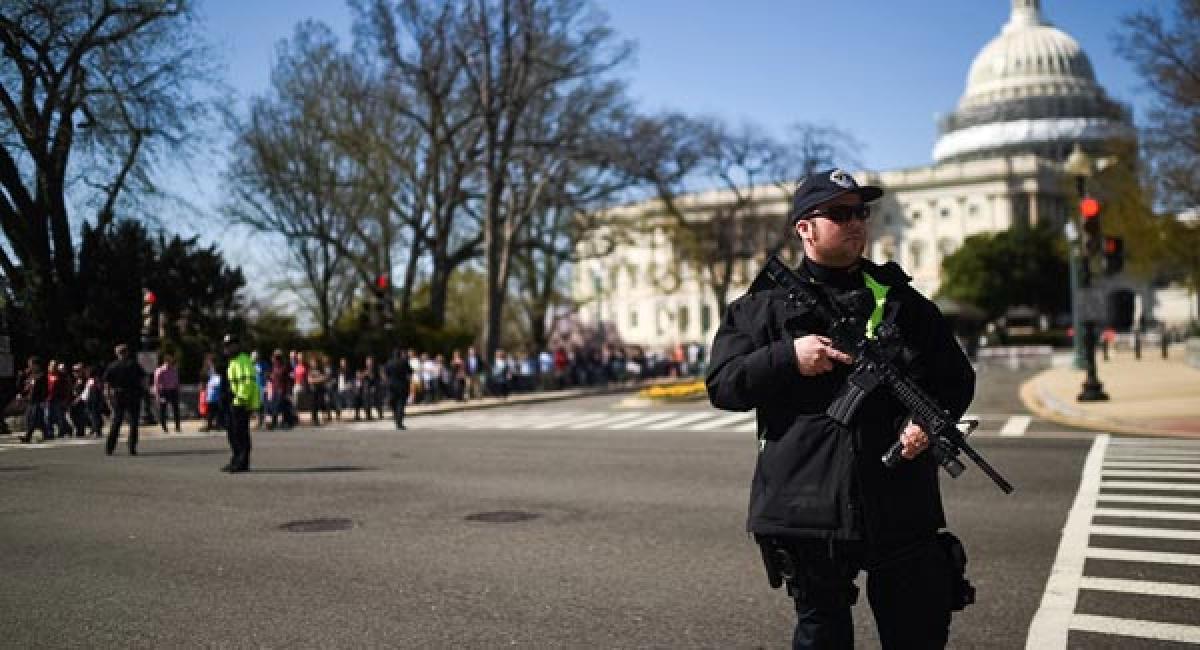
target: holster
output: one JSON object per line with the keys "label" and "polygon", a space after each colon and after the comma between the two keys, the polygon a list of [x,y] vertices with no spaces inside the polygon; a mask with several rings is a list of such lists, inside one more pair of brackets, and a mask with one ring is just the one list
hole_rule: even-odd
{"label": "holster", "polygon": [[769,583],[773,589],[786,585],[789,596],[800,603],[820,609],[838,609],[852,606],[857,602],[859,590],[852,580],[857,571],[856,567],[843,566],[846,562],[831,556],[819,558],[807,557],[786,541],[767,537],[757,537]]}

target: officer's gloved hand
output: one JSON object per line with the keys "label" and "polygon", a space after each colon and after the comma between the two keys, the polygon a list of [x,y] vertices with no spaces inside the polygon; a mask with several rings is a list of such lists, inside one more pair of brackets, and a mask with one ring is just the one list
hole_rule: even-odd
{"label": "officer's gloved hand", "polygon": [[794,339],[794,347],[798,369],[803,376],[815,376],[832,370],[834,361],[846,364],[853,364],[853,358],[833,347],[832,342],[828,337],[817,335],[809,335]]}

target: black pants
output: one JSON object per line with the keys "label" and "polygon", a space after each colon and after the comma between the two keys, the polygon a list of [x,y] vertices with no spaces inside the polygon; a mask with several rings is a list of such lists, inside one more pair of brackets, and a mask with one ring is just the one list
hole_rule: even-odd
{"label": "black pants", "polygon": [[227,430],[227,436],[232,454],[230,464],[233,468],[244,470],[249,469],[249,458],[252,445],[249,430],[249,410],[242,406],[232,405]]}
{"label": "black pants", "polygon": [[131,453],[136,453],[141,405],[141,400],[124,400],[118,399],[114,401],[112,420],[106,444],[106,451],[109,455],[115,450],[119,437],[119,431],[123,421],[127,418],[129,423],[128,446]]}
{"label": "black pants", "polygon": [[181,432],[180,419],[180,397],[178,389],[174,390],[164,390],[158,399],[159,407],[159,421],[164,432],[168,432],[167,408],[169,404],[172,407],[176,432]]}
{"label": "black pants", "polygon": [[390,394],[389,405],[393,412],[394,420],[396,428],[399,429],[403,427],[403,421],[405,413],[407,394],[402,391],[395,391]]}
{"label": "black pants", "polygon": [[792,543],[798,579],[788,585],[795,602],[797,621],[793,638],[793,649],[854,649],[851,607],[858,593],[853,583],[860,570],[867,571],[867,595],[876,623],[882,647],[886,650],[932,649],[945,647],[948,640],[952,601],[952,566],[935,537],[880,557],[865,551],[861,543],[819,541]]}

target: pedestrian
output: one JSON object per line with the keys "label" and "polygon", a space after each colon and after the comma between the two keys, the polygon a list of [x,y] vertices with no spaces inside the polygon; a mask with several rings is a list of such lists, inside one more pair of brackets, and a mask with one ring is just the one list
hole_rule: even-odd
{"label": "pedestrian", "polygon": [[507,355],[506,351],[502,349],[497,349],[495,359],[492,364],[491,375],[491,395],[505,399],[508,399],[514,374],[513,365]]}
{"label": "pedestrian", "polygon": [[289,399],[291,388],[290,370],[284,358],[282,350],[276,349],[272,355],[272,368],[269,381],[269,391],[272,399],[269,429],[279,428],[281,418],[283,428],[290,429],[295,423]]}
{"label": "pedestrian", "polygon": [[102,373],[99,367],[89,366],[85,368],[86,382],[83,397],[86,405],[89,421],[94,437],[98,438],[103,436],[105,402],[101,377]]}
{"label": "pedestrian", "polygon": [[[355,420],[360,420],[359,411],[360,405],[365,411],[367,421],[373,420],[372,411],[377,402],[377,392],[379,384],[378,369],[373,355],[368,355],[365,359],[363,369],[359,372],[358,383],[358,391],[355,408]],[[379,416],[382,420],[382,410],[380,409]]]}
{"label": "pedestrian", "polygon": [[174,364],[174,357],[170,352],[163,355],[163,363],[155,370],[153,382],[154,392],[159,408],[159,422],[164,433],[168,433],[167,409],[169,405],[172,409],[176,433],[181,432],[180,415],[180,383],[177,369]]}
{"label": "pedestrian", "polygon": [[401,430],[406,429],[404,422],[405,408],[411,382],[411,369],[406,356],[400,348],[394,348],[392,357],[384,367],[389,396],[389,406],[392,410],[396,429]]}
{"label": "pedestrian", "polygon": [[271,366],[270,361],[260,355],[259,350],[255,350],[250,354],[255,367],[255,372],[256,382],[259,387],[261,407],[257,411],[257,420],[256,429],[261,430],[265,427],[265,420],[270,402],[268,398],[268,379],[270,374]]}
{"label": "pedestrian", "polygon": [[252,447],[249,429],[249,419],[250,413],[261,406],[260,394],[255,376],[254,364],[249,354],[240,350],[240,342],[236,335],[228,334],[223,339],[224,354],[228,360],[225,375],[225,384],[228,388],[230,407],[230,412],[227,427],[227,436],[231,451],[231,461],[221,469],[225,472],[236,473],[248,471],[250,466],[250,454]]}
{"label": "pedestrian", "polygon": [[130,356],[129,345],[119,343],[114,350],[116,360],[109,365],[104,374],[104,382],[108,399],[113,415],[105,447],[105,455],[112,455],[116,448],[122,423],[127,419],[129,424],[127,445],[130,456],[137,455],[138,429],[147,372]]}
{"label": "pedestrian", "polygon": [[40,429],[43,442],[54,439],[47,421],[45,406],[49,390],[48,385],[48,378],[39,357],[31,356],[27,361],[27,367],[20,377],[18,399],[19,403],[24,405],[25,435],[21,438],[21,442],[27,444],[31,443],[34,429]]}
{"label": "pedestrian", "polygon": [[47,367],[48,394],[44,406],[46,420],[52,437],[66,438],[71,436],[72,432],[71,426],[67,422],[66,413],[71,397],[71,382],[66,376],[64,363],[52,360]]}
{"label": "pedestrian", "polygon": [[452,357],[450,363],[451,389],[451,394],[454,399],[461,402],[466,400],[467,375],[465,362],[460,351],[456,348],[452,353]]}
{"label": "pedestrian", "polygon": [[[849,427],[841,427],[824,414],[845,383],[854,359],[832,345],[829,333],[811,312],[761,274],[746,293],[730,304],[715,336],[706,383],[712,405],[729,411],[757,410],[759,453],[751,490],[748,527],[760,546],[772,587],[785,583],[797,611],[793,648],[850,648],[854,646],[851,610],[859,592],[853,581],[861,570],[868,572],[867,593],[883,648],[942,648],[947,644],[951,614],[970,600],[955,537],[938,531],[946,525],[933,453],[924,453],[931,440],[894,398],[882,390],[869,393]],[[908,284],[910,279],[894,262],[879,266],[863,258],[870,202],[882,196],[881,188],[858,185],[845,171],[831,170],[809,175],[796,188],[790,213],[791,228],[802,242],[805,257],[797,271],[832,309],[842,309],[866,328],[888,314],[912,352],[912,375],[953,417],[961,416],[974,395],[974,372],[937,307]],[[883,465],[881,456],[899,439],[905,462],[891,470]]]}
{"label": "pedestrian", "polygon": [[351,369],[347,359],[343,357],[339,359],[337,378],[337,400],[336,404],[337,408],[335,412],[339,422],[342,409],[353,407],[355,396],[355,375]]}
{"label": "pedestrian", "polygon": [[322,365],[318,354],[309,354],[310,364],[305,376],[306,382],[305,392],[309,401],[312,426],[320,426],[320,412],[325,410],[324,399],[326,391],[326,376],[322,371]]}
{"label": "pedestrian", "polygon": [[87,429],[91,422],[86,403],[86,394],[87,380],[85,367],[82,362],[76,362],[72,367],[72,374],[71,381],[72,385],[70,406],[68,410],[71,423],[76,437],[86,437]]}
{"label": "pedestrian", "polygon": [[476,350],[474,346],[469,346],[465,360],[465,367],[467,375],[467,393],[469,399],[477,399],[482,396],[486,370],[485,365]]}
{"label": "pedestrian", "polygon": [[206,378],[202,390],[204,391],[206,408],[205,413],[205,425],[202,431],[208,432],[224,426],[222,414],[221,375],[217,368],[216,358],[212,358],[209,363]]}

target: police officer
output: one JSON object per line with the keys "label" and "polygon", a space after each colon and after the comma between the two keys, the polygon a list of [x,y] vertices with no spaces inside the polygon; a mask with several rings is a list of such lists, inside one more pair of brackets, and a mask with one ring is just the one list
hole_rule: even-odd
{"label": "police officer", "polygon": [[229,334],[224,337],[223,344],[225,357],[229,359],[225,371],[225,384],[228,388],[228,397],[230,405],[227,435],[232,454],[230,462],[220,469],[228,473],[248,472],[251,447],[249,428],[250,411],[261,408],[261,401],[254,363],[250,355],[240,350],[240,342],[236,335]]}
{"label": "police officer", "polygon": [[407,355],[399,348],[395,348],[390,359],[384,367],[384,371],[388,385],[389,405],[393,412],[395,426],[397,430],[407,429],[403,423],[412,375],[412,369],[408,362]]}
{"label": "police officer", "polygon": [[119,438],[119,432],[122,422],[127,419],[129,424],[128,447],[129,455],[137,455],[138,433],[140,413],[147,375],[144,369],[131,357],[128,345],[119,343],[114,349],[116,360],[109,365],[105,372],[104,379],[105,389],[112,412],[112,420],[105,448],[106,454],[111,456],[114,452]]}
{"label": "police officer", "polygon": [[[712,405],[733,411],[757,410],[759,453],[751,489],[748,527],[760,545],[773,587],[786,583],[797,613],[793,648],[853,648],[851,609],[859,593],[854,581],[860,571],[867,572],[867,594],[884,648],[941,648],[947,643],[951,611],[964,605],[956,587],[966,584],[949,548],[958,541],[939,530],[946,525],[938,483],[938,465],[927,449],[931,439],[883,389],[871,393],[847,428],[824,414],[844,383],[854,359],[834,346],[818,319],[761,274],[747,293],[731,303],[716,334],[706,383]],[[916,381],[954,415],[961,416],[973,397],[974,372],[935,305],[908,285],[909,278],[894,262],[879,266],[863,258],[871,202],[883,196],[880,187],[859,186],[849,174],[835,168],[809,175],[797,187],[788,217],[805,250],[798,272],[828,304],[851,305],[863,322],[879,322],[878,314],[890,312],[912,354],[907,365]],[[889,470],[879,459],[899,438],[904,461]]]}

